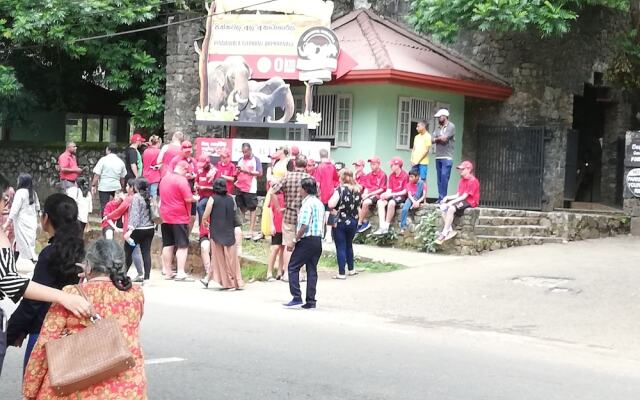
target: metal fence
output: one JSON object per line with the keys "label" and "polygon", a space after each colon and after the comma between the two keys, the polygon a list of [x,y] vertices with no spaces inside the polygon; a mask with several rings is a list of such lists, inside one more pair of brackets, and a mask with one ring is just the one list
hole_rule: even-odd
{"label": "metal fence", "polygon": [[537,210],[542,210],[543,193],[544,149],[545,127],[516,127],[494,126],[479,126],[477,137],[478,141],[476,173],[481,185],[481,205],[488,207]]}

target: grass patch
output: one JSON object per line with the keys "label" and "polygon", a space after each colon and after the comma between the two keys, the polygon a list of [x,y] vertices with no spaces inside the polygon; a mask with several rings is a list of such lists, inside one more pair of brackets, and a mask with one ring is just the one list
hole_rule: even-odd
{"label": "grass patch", "polygon": [[[267,240],[257,242],[249,241],[243,241],[243,254],[258,260],[264,260],[264,264],[248,261],[243,265],[242,270],[243,278],[247,281],[251,279],[262,281],[266,280],[266,261],[268,257],[270,249],[270,242]],[[356,269],[374,273],[382,273],[395,271],[406,268],[400,265],[373,261],[365,259],[356,256],[355,261]],[[331,252],[323,252],[318,264],[319,271],[326,271],[337,272],[338,267],[335,254]]]}

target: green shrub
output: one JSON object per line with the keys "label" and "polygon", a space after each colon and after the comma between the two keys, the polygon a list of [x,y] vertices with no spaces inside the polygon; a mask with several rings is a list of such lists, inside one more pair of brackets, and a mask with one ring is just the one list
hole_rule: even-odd
{"label": "green shrub", "polygon": [[419,251],[433,253],[437,251],[437,247],[435,241],[437,238],[437,230],[439,225],[440,213],[436,211],[434,211],[420,218],[420,222],[416,227],[414,235],[417,247]]}
{"label": "green shrub", "polygon": [[374,233],[366,235],[366,243],[375,245],[383,247],[390,247],[396,242],[398,238],[398,234],[393,229],[389,229],[388,233],[375,235]]}

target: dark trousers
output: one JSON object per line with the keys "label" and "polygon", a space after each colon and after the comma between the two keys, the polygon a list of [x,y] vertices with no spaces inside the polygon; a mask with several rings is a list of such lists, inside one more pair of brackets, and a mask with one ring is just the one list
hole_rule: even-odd
{"label": "dark trousers", "polygon": [[315,294],[318,276],[317,271],[317,265],[322,252],[322,241],[321,237],[310,236],[301,239],[295,246],[288,266],[289,284],[290,292],[294,300],[302,301],[299,279],[299,273],[301,268],[306,265],[307,276],[306,299],[306,303],[311,304],[316,304]]}
{"label": "dark trousers", "polygon": [[[132,232],[131,237],[140,247],[144,268],[144,279],[149,279],[152,264],[151,261],[151,246],[154,235],[154,229],[137,229]],[[124,245],[125,255],[125,261],[128,269],[132,263],[132,254],[135,248],[131,246],[125,241]]]}
{"label": "dark trousers", "polygon": [[6,352],[7,344],[7,334],[5,328],[3,319],[4,317],[4,313],[1,307],[0,308],[0,377],[2,372],[2,367]]}
{"label": "dark trousers", "polygon": [[438,200],[442,200],[443,198],[447,196],[448,187],[453,161],[448,159],[436,159],[437,183],[439,196]]}
{"label": "dark trousers", "polygon": [[340,276],[345,274],[345,264],[347,265],[349,271],[354,271],[354,265],[353,240],[357,231],[357,219],[350,219],[344,222],[338,222],[336,226],[332,231],[335,245]]}
{"label": "dark trousers", "polygon": [[198,217],[198,222],[200,226],[202,223],[202,217],[206,208],[207,203],[209,199],[209,197],[203,197],[198,201],[196,206]]}
{"label": "dark trousers", "polygon": [[115,196],[115,191],[109,192],[98,191],[100,206],[100,216],[102,217],[104,213],[104,209],[107,203]]}

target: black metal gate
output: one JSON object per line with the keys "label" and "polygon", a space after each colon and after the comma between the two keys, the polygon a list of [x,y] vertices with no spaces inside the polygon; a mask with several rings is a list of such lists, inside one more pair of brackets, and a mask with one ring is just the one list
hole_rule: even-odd
{"label": "black metal gate", "polygon": [[518,209],[541,210],[543,199],[543,180],[545,127],[538,127],[479,126],[477,134],[477,161],[476,172],[481,185],[481,205],[489,207]]}

